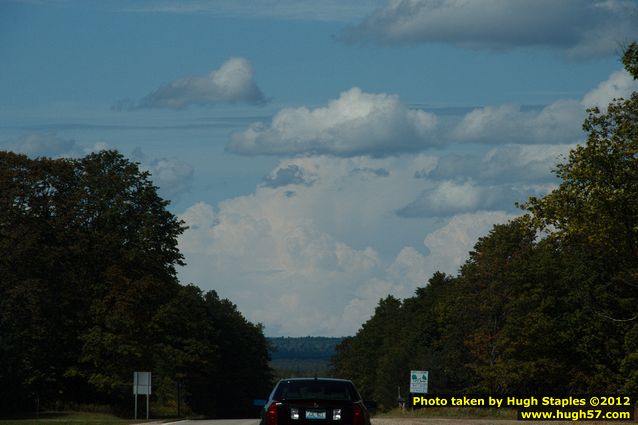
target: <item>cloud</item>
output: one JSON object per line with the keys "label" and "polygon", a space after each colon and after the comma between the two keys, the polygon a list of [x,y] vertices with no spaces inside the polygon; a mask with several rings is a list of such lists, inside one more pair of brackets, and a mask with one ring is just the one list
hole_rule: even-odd
{"label": "cloud", "polygon": [[465,180],[469,178],[486,184],[516,183],[514,184],[550,183],[555,182],[556,178],[552,171],[558,163],[562,161],[574,145],[542,145],[507,145],[495,147],[482,154],[474,155],[449,154],[439,158],[435,167],[428,170],[420,170],[415,173],[415,178],[420,178],[438,180]]}
{"label": "cloud", "polygon": [[362,2],[358,0],[322,0],[319,8],[315,0],[190,0],[170,1],[163,0],[147,2],[141,6],[137,3],[125,11],[134,12],[147,12],[188,14],[203,13],[218,16],[245,17],[264,17],[291,20],[334,21],[340,22],[354,20],[369,12],[374,6],[383,4],[380,0]]}
{"label": "cloud", "polygon": [[468,253],[475,245],[479,237],[485,236],[494,225],[505,223],[517,216],[501,211],[485,211],[460,214],[453,217],[443,226],[425,237],[424,243],[431,253],[427,258],[427,269],[440,271],[450,274],[456,273],[458,269],[468,258]]}
{"label": "cloud", "polygon": [[[281,191],[266,197],[258,190],[255,196],[238,198],[221,203],[217,212],[208,204],[196,204],[180,216],[191,227],[180,239],[180,250],[186,254],[188,262],[204,268],[209,276],[215,275],[214,284],[220,293],[233,299],[252,320],[267,324],[270,332],[287,335],[338,334],[347,326],[339,323],[335,315],[355,290],[359,279],[371,276],[378,265],[377,253],[373,248],[356,249],[319,229],[311,218],[304,218],[294,213],[294,198],[286,198]],[[210,282],[198,281],[199,285],[206,286]]]}
{"label": "cloud", "polygon": [[364,168],[357,168],[352,170],[352,174],[359,173],[370,174],[375,176],[378,177],[386,177],[390,175],[390,173],[387,169],[383,168],[371,168],[368,167]]}
{"label": "cloud", "polygon": [[[550,170],[583,134],[578,133],[587,103],[603,103],[632,89],[623,74],[612,74],[608,79],[579,99],[558,101],[539,109],[504,106],[477,108],[459,117],[445,117],[444,127],[434,115],[428,113],[422,139],[415,137],[418,126],[411,110],[390,94],[367,94],[354,88],[321,108],[291,108],[280,111],[269,125],[253,126],[235,136],[228,150],[244,149],[241,153],[306,154],[282,159],[256,187],[254,192],[212,205],[198,202],[180,216],[192,227],[178,241],[189,266],[180,272],[180,279],[213,289],[234,301],[250,320],[264,323],[268,335],[352,335],[372,313],[379,299],[390,294],[401,298],[409,296],[437,270],[452,274],[461,266],[479,237],[485,235],[495,223],[504,223],[518,214],[514,202],[549,192],[557,183]],[[437,155],[418,152],[442,144],[447,145]],[[473,143],[470,155],[463,143]]]}
{"label": "cloud", "polygon": [[538,110],[524,110],[519,106],[513,105],[491,106],[475,109],[465,115],[461,121],[454,126],[447,140],[451,141],[496,144],[504,143],[509,144],[573,144],[583,139],[584,135],[581,128],[581,124],[586,116],[586,109],[597,105],[604,111],[613,98],[627,97],[634,91],[638,90],[638,84],[625,70],[612,73],[608,79],[602,82],[595,88],[586,93],[581,100],[558,100]]}
{"label": "cloud", "polygon": [[205,76],[194,76],[182,78],[166,84],[160,87],[137,102],[122,100],[113,105],[113,109],[118,110],[151,109],[157,108],[174,109],[180,109],[195,105],[213,105],[221,103],[232,103],[239,102],[251,104],[262,104],[267,101],[263,94],[254,81],[254,72],[251,64],[245,58],[235,57],[229,59],[218,69]]}
{"label": "cloud", "polygon": [[478,108],[465,115],[461,121],[454,129],[451,134],[451,139],[466,142],[491,143],[517,143],[521,144],[540,143],[546,144],[573,143],[583,136],[579,124],[585,116],[583,105],[576,101],[557,101],[545,107],[539,111],[524,111],[518,106],[512,105]]}
{"label": "cloud", "polygon": [[164,157],[156,158],[151,158],[138,146],[133,149],[130,155],[131,160],[137,162],[141,170],[148,171],[153,184],[158,187],[158,194],[163,198],[176,202],[186,193],[190,192],[194,181],[194,170],[193,166],[178,158],[168,158]]}
{"label": "cloud", "polygon": [[562,50],[566,56],[573,58],[587,58],[617,54],[620,43],[634,40],[638,24],[638,5],[632,0],[518,0],[391,0],[383,7],[376,10],[356,25],[346,29],[342,36],[348,42],[371,42],[385,46],[422,43],[448,43],[460,47],[505,50],[523,47],[544,47]]}
{"label": "cloud", "polygon": [[459,143],[477,143],[491,145],[572,145],[581,141],[584,136],[581,125],[586,116],[586,108],[597,105],[603,109],[615,97],[627,97],[638,88],[638,84],[624,71],[618,71],[579,99],[558,100],[541,108],[525,108],[518,105],[485,106],[473,109],[461,116],[440,117],[433,113],[417,109],[411,109],[400,101],[397,95],[365,93],[356,87],[341,93],[338,99],[332,100],[325,106],[312,109],[305,107],[281,109],[273,118],[270,124],[254,123],[244,130],[233,134],[226,147],[227,151],[244,155],[330,155],[342,157],[361,156],[382,157],[422,151],[435,147],[448,146]]}
{"label": "cloud", "polygon": [[[216,205],[196,203],[179,216],[191,227],[179,238],[179,246],[189,266],[180,273],[180,280],[194,282],[205,288],[214,288],[237,303],[250,319],[264,323],[269,335],[351,335],[367,317],[379,298],[386,295],[388,290],[403,296],[408,295],[414,290],[413,282],[375,283],[375,276],[383,276],[386,260],[372,244],[377,244],[388,229],[387,223],[399,220],[391,212],[393,207],[417,195],[418,191],[400,182],[413,181],[412,175],[416,169],[426,168],[431,159],[421,156],[409,159],[392,158],[376,159],[362,157],[340,158],[315,156],[282,160],[268,176],[273,184],[259,184],[253,193],[224,201]],[[381,173],[354,170],[389,170],[387,177]],[[291,197],[285,195],[293,187],[297,195]]]}
{"label": "cloud", "polygon": [[293,163],[284,168],[278,168],[269,175],[262,179],[262,185],[268,187],[275,188],[283,186],[303,184],[304,185],[311,185],[313,181],[311,176],[307,176],[303,169]]}
{"label": "cloud", "polygon": [[462,213],[495,210],[516,211],[515,202],[523,202],[530,196],[544,195],[551,186],[526,185],[518,186],[510,184],[492,185],[481,185],[470,179],[462,182],[448,180],[440,182],[430,182],[429,187],[422,192],[419,197],[407,205],[397,210],[399,216],[408,218],[419,217],[447,217]]}
{"label": "cloud", "polygon": [[414,152],[437,143],[433,137],[437,122],[435,115],[419,110],[412,110],[402,103],[396,95],[364,93],[356,87],[340,94],[339,98],[330,102],[324,107],[309,109],[305,107],[295,108],[286,108],[277,113],[268,126],[262,123],[254,124],[244,131],[233,134],[231,141],[227,146],[228,151],[240,154],[251,155],[261,154],[268,155],[287,155],[304,153],[321,154],[330,154],[338,156],[353,156],[363,154],[379,156],[404,152]]}
{"label": "cloud", "polygon": [[638,81],[634,80],[632,76],[626,70],[623,70],[612,73],[608,79],[602,82],[594,89],[588,92],[583,98],[581,102],[586,108],[599,107],[602,111],[606,111],[608,104],[615,98],[628,98],[633,91],[638,91]]}
{"label": "cloud", "polygon": [[423,242],[431,254],[425,255],[410,246],[403,247],[390,264],[386,267],[380,270],[377,276],[361,282],[356,291],[353,298],[347,303],[339,317],[343,323],[354,323],[361,324],[370,318],[380,298],[390,295],[400,298],[405,298],[413,295],[415,288],[424,286],[434,272],[439,271],[452,275],[456,273],[460,267],[469,258],[469,252],[475,245],[479,237],[484,236],[496,224],[504,223],[516,216],[497,211],[495,212],[480,212],[457,215],[440,228],[426,235]]}
{"label": "cloud", "polygon": [[97,143],[92,146],[82,146],[72,139],[63,138],[53,133],[33,133],[24,135],[12,140],[8,140],[0,143],[0,148],[18,153],[21,153],[33,158],[39,157],[62,158],[77,158],[99,150],[108,149],[108,145],[104,143]]}
{"label": "cloud", "polygon": [[157,158],[142,167],[148,170],[151,174],[151,178],[153,182],[158,188],[159,195],[164,198],[176,201],[184,194],[190,191],[194,178],[194,170],[192,166],[176,158]]}
{"label": "cloud", "polygon": [[50,133],[46,134],[38,133],[21,136],[15,140],[3,143],[5,149],[24,154],[31,157],[58,157],[65,156],[71,153],[76,153],[81,150],[74,140],[62,138]]}
{"label": "cloud", "polygon": [[558,181],[552,171],[558,163],[562,161],[574,145],[507,145],[494,147],[479,154],[448,154],[437,158],[436,165],[415,171],[414,179],[423,180],[421,193],[414,199],[395,211],[399,216],[407,218],[424,217],[448,217],[458,214],[479,211],[495,211],[518,212],[515,202],[523,202],[530,196],[544,195],[556,187]]}
{"label": "cloud", "polygon": [[401,250],[392,263],[386,270],[384,277],[394,282],[406,281],[411,283],[411,287],[423,286],[428,278],[437,270],[451,275],[456,274],[461,265],[469,258],[469,253],[473,248],[479,237],[486,235],[495,224],[503,224],[517,216],[501,211],[484,211],[459,214],[451,218],[441,227],[427,234],[422,243],[428,250],[430,254],[424,255],[412,247],[406,247]]}
{"label": "cloud", "polygon": [[[191,227],[179,239],[179,249],[184,253],[188,266],[180,271],[180,281],[195,283],[206,289],[215,289],[223,296],[233,300],[250,320],[264,323],[268,335],[351,335],[370,315],[379,299],[390,294],[400,297],[408,297],[437,270],[454,272],[483,231],[489,230],[489,221],[499,222],[510,215],[501,211],[473,212],[442,219],[418,217],[408,220],[396,215],[394,211],[418,197],[423,188],[436,183],[426,178],[414,179],[416,171],[430,172],[436,167],[437,158],[421,154],[381,158],[317,156],[282,159],[269,175],[274,184],[259,184],[252,193],[223,201],[215,205],[201,202],[194,204],[179,216]],[[286,196],[293,189],[296,196]]]}

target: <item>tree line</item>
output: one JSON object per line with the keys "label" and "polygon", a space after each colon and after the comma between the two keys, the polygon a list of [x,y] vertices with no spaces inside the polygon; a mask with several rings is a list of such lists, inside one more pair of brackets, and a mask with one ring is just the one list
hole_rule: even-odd
{"label": "tree line", "polygon": [[334,355],[336,345],[344,338],[338,337],[315,337],[307,336],[305,337],[271,337],[267,338],[271,348],[271,358],[270,365],[273,371],[275,379],[283,379],[291,377],[325,376],[329,376],[330,368],[330,359]]}
{"label": "tree line", "polygon": [[267,338],[272,350],[271,355],[272,359],[329,359],[334,354],[336,345],[343,339],[339,337],[319,337],[307,336],[305,337],[271,337]]}
{"label": "tree line", "polygon": [[194,285],[182,285],[177,280],[176,267],[185,263],[177,247],[177,238],[185,229],[184,224],[167,210],[168,201],[160,198],[147,173],[115,151],[103,151],[78,159],[35,159],[9,152],[0,153],[0,412],[7,414],[34,410],[37,403],[44,408],[63,407],[76,404],[110,405],[118,414],[133,415],[133,371],[153,371],[153,406],[174,414],[179,392],[182,410],[220,417],[248,414],[255,395],[267,393],[271,383],[268,348],[261,326],[248,322],[231,302],[218,296],[214,291],[204,292]]}
{"label": "tree line", "polygon": [[[520,206],[526,214],[503,225],[497,225],[478,241],[456,276],[436,272],[411,298],[401,301],[391,296],[380,301],[373,315],[353,337],[346,338],[337,348],[332,364],[334,374],[354,380],[366,398],[375,399],[387,408],[396,403],[398,386],[406,396],[410,370],[429,370],[429,389],[431,393],[556,394],[596,393],[638,395],[638,93],[634,92],[629,99],[614,99],[606,110],[590,109],[582,128],[587,134],[586,143],[573,149],[555,171],[560,181],[559,186],[544,197],[533,197]],[[632,43],[625,51],[622,60],[628,72],[638,80],[638,44]]]}

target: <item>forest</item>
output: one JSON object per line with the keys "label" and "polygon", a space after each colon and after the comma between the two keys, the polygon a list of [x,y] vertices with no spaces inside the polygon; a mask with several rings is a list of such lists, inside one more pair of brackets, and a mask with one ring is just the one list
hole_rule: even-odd
{"label": "forest", "polygon": [[194,413],[217,417],[253,415],[252,399],[270,391],[269,349],[261,326],[248,322],[230,301],[219,297],[214,291],[204,292],[192,284],[181,285],[176,276],[176,266],[183,264],[183,259],[177,248],[177,238],[184,230],[183,223],[167,210],[168,202],[159,197],[148,173],[115,151],[101,151],[79,159],[34,159],[8,152],[0,152],[0,340],[0,411],[4,415],[48,409],[76,409],[85,406],[106,406],[122,416],[133,417],[133,371],[153,372],[151,415],[175,415],[178,403],[182,414]]}
{"label": "forest", "polygon": [[[354,380],[365,398],[374,399],[387,409],[396,404],[398,386],[407,397],[410,370],[429,370],[429,392],[440,394],[615,394],[638,395],[638,93],[634,92],[629,99],[616,99],[604,110],[590,109],[583,125],[587,142],[574,148],[554,170],[560,182],[555,189],[543,197],[533,197],[519,205],[525,214],[505,224],[497,225],[477,243],[455,277],[436,272],[412,297],[402,300],[390,296],[379,301],[374,314],[356,333],[337,346],[331,365],[336,375]],[[631,43],[621,59],[633,79],[638,79],[638,44]]]}
{"label": "forest", "polygon": [[291,377],[320,376],[328,376],[330,373],[330,360],[334,354],[336,345],[341,342],[343,338],[339,337],[272,337],[266,338],[271,348],[271,359],[270,364],[276,379],[281,379]]}

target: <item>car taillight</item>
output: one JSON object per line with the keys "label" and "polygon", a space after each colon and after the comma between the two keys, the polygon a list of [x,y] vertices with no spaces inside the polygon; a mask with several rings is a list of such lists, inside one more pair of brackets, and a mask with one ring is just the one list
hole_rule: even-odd
{"label": "car taillight", "polygon": [[364,421],[363,416],[363,411],[361,407],[359,405],[355,404],[353,407],[353,425],[363,425]]}
{"label": "car taillight", "polygon": [[269,425],[277,425],[278,423],[278,406],[281,404],[277,402],[273,402],[269,407],[266,414],[266,424]]}

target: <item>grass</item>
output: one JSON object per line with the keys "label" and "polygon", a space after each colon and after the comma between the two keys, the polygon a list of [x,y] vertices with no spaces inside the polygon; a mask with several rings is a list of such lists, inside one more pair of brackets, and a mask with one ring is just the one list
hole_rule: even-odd
{"label": "grass", "polygon": [[85,424],[90,425],[124,425],[147,422],[145,420],[123,419],[110,414],[103,413],[77,412],[69,411],[67,412],[42,412],[38,418],[33,417],[10,419],[0,419],[0,425],[81,425]]}
{"label": "grass", "polygon": [[375,417],[384,418],[423,418],[442,417],[461,418],[512,419],[517,419],[517,413],[516,409],[496,408],[452,407],[434,407],[422,408],[411,410],[408,406],[403,413],[401,408],[397,407],[387,412],[375,414]]}

